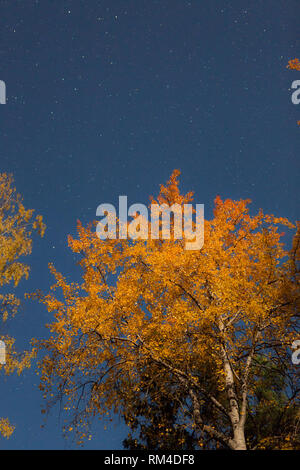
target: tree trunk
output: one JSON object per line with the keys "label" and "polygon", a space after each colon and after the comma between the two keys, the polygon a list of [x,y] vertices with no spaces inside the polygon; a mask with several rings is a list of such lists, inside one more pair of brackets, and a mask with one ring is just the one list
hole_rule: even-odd
{"label": "tree trunk", "polygon": [[234,435],[233,444],[234,450],[247,450],[244,431],[243,427],[237,426],[237,427],[234,431]]}

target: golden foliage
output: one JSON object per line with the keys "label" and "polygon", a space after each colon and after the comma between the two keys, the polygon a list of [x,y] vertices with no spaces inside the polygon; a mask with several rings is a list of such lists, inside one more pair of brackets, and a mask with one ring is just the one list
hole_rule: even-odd
{"label": "golden foliage", "polygon": [[[205,222],[205,242],[201,251],[185,251],[184,240],[105,240],[99,240],[92,225],[85,228],[78,222],[78,238],[69,237],[69,248],[79,255],[82,272],[82,283],[70,283],[50,264],[50,269],[56,280],[51,293],[35,295],[55,317],[49,328],[52,336],[38,345],[47,352],[41,364],[41,389],[51,404],[60,399],[64,402],[64,409],[72,414],[71,429],[83,427],[79,440],[85,437],[89,418],[95,415],[106,417],[113,411],[129,415],[135,394],[146,393],[148,382],[155,381],[164,395],[174,399],[174,387],[183,387],[189,395],[192,412],[186,424],[200,435],[205,432],[218,442],[233,449],[243,445],[239,439],[247,416],[247,405],[256,384],[251,365],[257,353],[264,354],[272,364],[286,357],[288,347],[295,338],[296,331],[295,304],[299,305],[299,291],[291,276],[292,264],[288,259],[277,226],[295,227],[286,219],[266,214],[261,210],[252,217],[249,212],[249,200],[223,200],[218,196],[215,200],[214,218]],[[161,186],[158,202],[183,203],[192,199],[192,192],[185,196],[180,195],[177,178],[180,172],[175,171],[166,186]],[[202,418],[203,403],[210,403],[210,417]]]}
{"label": "golden foliage", "polygon": [[[2,321],[6,321],[8,317],[16,314],[20,301],[13,293],[7,293],[7,286],[12,284],[15,288],[22,278],[28,279],[29,272],[29,266],[22,262],[21,258],[30,254],[32,249],[32,231],[35,230],[43,237],[45,226],[40,215],[33,218],[33,210],[26,210],[22,202],[21,196],[17,194],[14,186],[12,176],[2,173],[0,176],[0,286],[6,293],[0,293],[0,314]],[[0,340],[4,341],[6,348],[6,365],[0,364],[0,370],[3,368],[6,374],[10,374],[16,370],[19,375],[25,367],[29,367],[31,358],[34,354],[34,350],[18,354],[14,349],[14,339],[8,336],[0,335]],[[13,431],[13,427],[9,424],[7,420],[0,419],[0,431],[5,437],[9,437]]]}
{"label": "golden foliage", "polygon": [[298,58],[296,58],[294,59],[289,61],[287,67],[287,68],[300,71],[300,63]]}
{"label": "golden foliage", "polygon": [[15,428],[16,427],[12,426],[7,418],[0,418],[0,435],[1,433],[3,437],[9,438],[13,432]]}

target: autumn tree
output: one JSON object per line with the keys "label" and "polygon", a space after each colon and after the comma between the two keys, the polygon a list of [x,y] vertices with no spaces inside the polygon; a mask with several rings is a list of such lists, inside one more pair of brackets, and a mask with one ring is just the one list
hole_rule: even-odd
{"label": "autumn tree", "polygon": [[[80,441],[87,435],[90,419],[94,416],[104,417],[118,413],[135,427],[139,400],[157,402],[157,414],[161,413],[161,399],[165,400],[179,417],[175,427],[181,435],[185,429],[199,445],[207,441],[212,448],[222,447],[237,450],[257,446],[247,431],[255,403],[258,383],[263,373],[257,362],[262,357],[269,368],[284,370],[285,387],[288,398],[288,407],[298,407],[299,393],[295,366],[291,361],[290,346],[299,333],[299,286],[294,256],[284,249],[279,226],[294,227],[288,220],[259,212],[251,216],[249,210],[249,200],[223,200],[218,196],[215,200],[213,219],[204,221],[205,241],[201,250],[185,250],[185,239],[115,239],[99,240],[93,225],[85,227],[78,223],[78,238],[69,237],[69,248],[78,255],[82,273],[82,282],[70,282],[51,265],[50,269],[56,280],[49,294],[36,293],[38,298],[55,317],[49,327],[52,336],[39,344],[46,353],[41,363],[41,389],[50,406],[59,400],[71,419],[65,430],[77,429]],[[157,199],[151,203],[182,205],[192,201],[192,192],[181,196],[178,184],[179,171],[174,171],[166,186],[162,185]],[[161,432],[168,432],[163,422]]]}
{"label": "autumn tree", "polygon": [[[45,228],[41,216],[33,217],[33,210],[26,210],[22,202],[22,197],[17,193],[13,183],[13,176],[2,173],[0,176],[0,285],[1,289],[0,294],[0,318],[1,322],[5,322],[9,317],[13,317],[16,313],[21,302],[10,289],[16,287],[23,278],[27,279],[29,274],[29,266],[22,261],[23,257],[29,255],[32,249],[32,231],[37,230],[42,236]],[[5,346],[5,363],[0,362],[0,370],[9,375],[15,371],[20,374],[24,368],[29,367],[33,351],[29,351],[21,353],[17,353],[14,347],[15,340],[10,335],[0,335],[1,344]],[[0,418],[0,433],[5,437],[9,437],[12,433],[14,429],[7,418]]]}

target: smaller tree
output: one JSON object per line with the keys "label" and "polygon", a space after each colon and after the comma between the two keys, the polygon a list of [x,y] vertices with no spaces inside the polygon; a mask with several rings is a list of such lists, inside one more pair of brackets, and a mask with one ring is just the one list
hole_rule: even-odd
{"label": "smaller tree", "polygon": [[[15,288],[23,278],[27,279],[29,274],[29,266],[21,261],[22,257],[30,254],[32,249],[32,231],[36,229],[41,236],[44,234],[45,226],[40,215],[33,218],[33,210],[26,210],[22,202],[22,197],[17,193],[13,183],[13,176],[2,173],[0,176],[0,289],[0,319],[3,323],[10,317],[15,315],[19,307],[20,301],[6,286],[13,285]],[[0,340],[5,343],[6,360],[4,364],[0,364],[0,368],[8,375],[15,371],[20,374],[23,369],[30,366],[30,361],[34,352],[33,350],[21,353],[17,353],[14,348],[15,339],[8,335],[0,334]],[[14,429],[7,418],[0,418],[0,433],[5,437],[9,437],[12,433]]]}

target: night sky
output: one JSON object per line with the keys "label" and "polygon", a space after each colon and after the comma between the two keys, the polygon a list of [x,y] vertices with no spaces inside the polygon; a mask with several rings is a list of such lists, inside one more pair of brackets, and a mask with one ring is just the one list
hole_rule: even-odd
{"label": "night sky", "polygon": [[[69,0],[0,0],[0,79],[6,82],[8,103],[0,106],[0,172],[13,173],[17,189],[23,196],[25,206],[42,214],[48,227],[42,240],[35,238],[31,257],[26,260],[32,267],[29,281],[23,281],[17,290],[19,295],[39,289],[47,291],[52,280],[47,267],[49,260],[69,279],[80,280],[74,257],[67,247],[67,234],[75,234],[77,218],[84,223],[95,219],[97,205],[105,202],[117,204],[119,194],[127,195],[129,204],[137,202],[147,204],[151,193],[156,196],[160,183],[165,183],[174,168],[181,169],[182,191],[195,190],[195,202],[205,204],[205,217],[210,218],[215,196],[253,199],[252,211],[259,209],[297,220],[299,168],[298,156],[300,107],[291,103],[291,82],[300,78],[300,72],[286,70],[287,61],[300,56],[299,31],[299,0],[232,1],[210,0]],[[7,416],[17,429],[9,440],[0,439],[0,449],[47,449],[72,448],[77,446],[62,437],[63,416],[54,407],[42,430],[42,398],[34,367],[20,376],[0,377],[0,416]],[[23,301],[18,316],[7,324],[6,331],[16,338],[18,350],[26,347],[32,337],[42,338],[49,334],[44,325],[52,319],[44,307],[32,301]],[[117,418],[105,432],[101,424],[95,423],[93,438],[84,448],[120,449],[128,431]]]}

